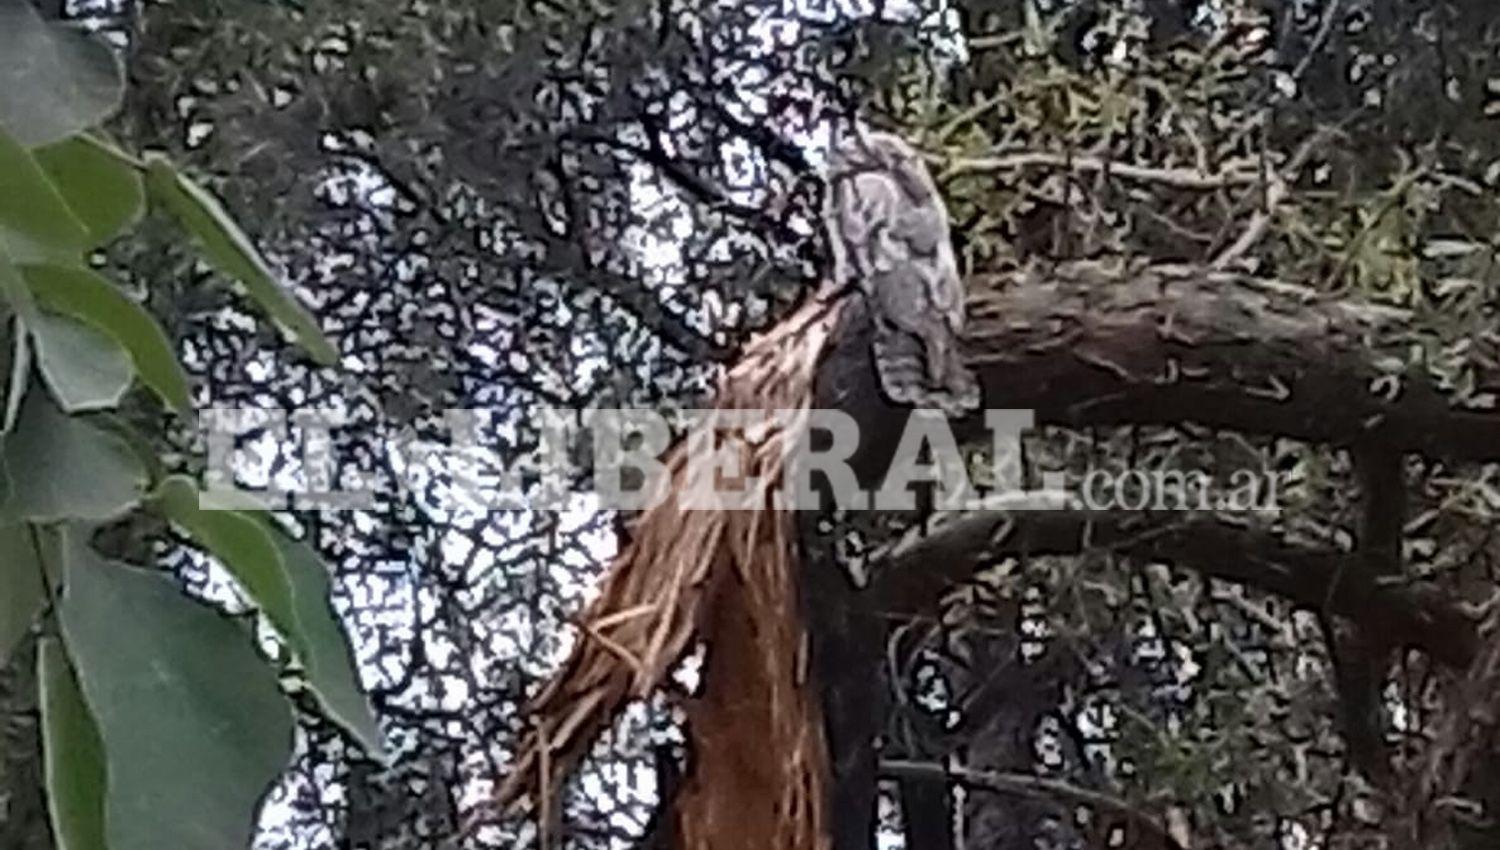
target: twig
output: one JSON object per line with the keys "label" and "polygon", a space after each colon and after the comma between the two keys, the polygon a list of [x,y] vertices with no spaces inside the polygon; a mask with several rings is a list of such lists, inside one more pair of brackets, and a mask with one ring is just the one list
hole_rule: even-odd
{"label": "twig", "polygon": [[1291,79],[1295,87],[1299,87],[1302,79],[1315,56],[1320,52],[1330,35],[1340,6],[1340,0],[1329,0],[1318,30],[1308,48],[1291,73]]}
{"label": "twig", "polygon": [[1312,133],[1293,154],[1282,174],[1273,172],[1267,175],[1268,184],[1264,196],[1264,203],[1252,217],[1250,223],[1235,242],[1215,257],[1209,265],[1212,270],[1223,270],[1236,260],[1242,257],[1262,239],[1268,231],[1279,205],[1287,196],[1289,183],[1296,179],[1297,173],[1323,141],[1336,131],[1330,128],[1320,128]]}
{"label": "twig", "polygon": [[1005,100],[1008,92],[1001,92],[981,100],[977,103],[963,111],[941,127],[934,136],[933,143],[941,145],[956,132]]}
{"label": "twig", "polygon": [[1394,209],[1404,201],[1407,193],[1421,179],[1426,176],[1426,166],[1420,166],[1396,181],[1372,216],[1364,222],[1359,230],[1348,243],[1340,263],[1328,277],[1325,289],[1340,287],[1355,258],[1362,249],[1365,241]]}
{"label": "twig", "polygon": [[967,46],[972,50],[978,50],[993,49],[1020,42],[1024,36],[1020,29],[1003,33],[978,36],[968,39]]}
{"label": "twig", "polygon": [[1069,156],[1065,154],[1042,151],[1028,151],[993,157],[959,159],[951,162],[941,176],[944,180],[964,174],[1018,170],[1029,168],[1068,168],[1083,172],[1103,172],[1111,176],[1134,181],[1161,184],[1174,188],[1204,191],[1256,184],[1260,177],[1255,171],[1233,171],[1214,174],[1204,174],[1190,168],[1165,168],[1128,164],[1090,156]]}
{"label": "twig", "polygon": [[937,763],[906,760],[881,760],[881,773],[889,777],[934,780],[946,779],[968,787],[1004,794],[1051,801],[1064,800],[1093,806],[1119,815],[1161,841],[1165,847],[1175,850],[1190,850],[1179,842],[1167,827],[1153,815],[1114,795],[1077,786],[1061,780],[1020,773],[981,771],[958,767],[947,767]]}
{"label": "twig", "polygon": [[1209,268],[1216,271],[1224,270],[1231,264],[1242,257],[1262,239],[1268,231],[1277,209],[1286,196],[1287,190],[1285,181],[1273,173],[1270,177],[1264,205],[1253,214],[1249,224],[1238,239],[1211,261]]}

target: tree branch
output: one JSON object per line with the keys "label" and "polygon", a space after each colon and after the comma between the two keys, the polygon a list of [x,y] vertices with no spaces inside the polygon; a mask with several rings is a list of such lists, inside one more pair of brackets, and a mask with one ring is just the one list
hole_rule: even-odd
{"label": "tree branch", "polygon": [[948,586],[997,559],[1009,556],[1073,555],[1088,551],[1114,551],[1142,564],[1161,562],[1276,594],[1311,610],[1327,610],[1389,637],[1393,642],[1420,647],[1442,663],[1460,668],[1471,662],[1477,647],[1476,625],[1464,609],[1431,584],[1391,585],[1377,582],[1359,569],[1360,555],[1293,545],[1266,531],[1237,526],[1221,518],[1185,512],[980,511],[952,514],[927,533],[903,536],[872,556],[876,568],[871,587],[881,605],[901,610],[930,608]]}
{"label": "tree branch", "polygon": [[882,775],[899,778],[945,779],[967,787],[1001,794],[1016,795],[1073,805],[1082,804],[1122,817],[1129,823],[1154,838],[1169,850],[1187,850],[1157,817],[1116,796],[1078,786],[1059,780],[1027,774],[992,772],[945,766],[935,763],[885,759],[881,764]]}
{"label": "tree branch", "polygon": [[1072,156],[1066,153],[1043,151],[1025,151],[998,156],[935,161],[948,164],[940,178],[944,180],[968,174],[1022,170],[1032,168],[1070,169],[1081,172],[1096,172],[1138,182],[1154,183],[1180,189],[1202,191],[1253,185],[1260,180],[1260,175],[1253,169],[1215,173],[1204,173],[1191,168],[1167,168],[1135,165],[1091,156]]}
{"label": "tree branch", "polygon": [[[1353,444],[1378,427],[1388,448],[1446,460],[1500,460],[1500,410],[1465,404],[1425,372],[1392,373],[1387,363],[1405,363],[1414,342],[1430,338],[1407,311],[1345,298],[1328,298],[1301,287],[1241,275],[1182,267],[1125,268],[1098,263],[1076,263],[1044,273],[1035,271],[982,276],[971,281],[965,347],[966,360],[982,380],[986,408],[1034,409],[1038,423],[1072,426],[1199,423],[1212,427],[1279,435],[1318,443]],[[1465,363],[1428,363],[1429,369],[1468,370],[1481,390],[1500,387],[1500,366],[1476,353]],[[868,359],[868,331],[852,323],[831,358]],[[1442,350],[1439,339],[1428,349]]]}

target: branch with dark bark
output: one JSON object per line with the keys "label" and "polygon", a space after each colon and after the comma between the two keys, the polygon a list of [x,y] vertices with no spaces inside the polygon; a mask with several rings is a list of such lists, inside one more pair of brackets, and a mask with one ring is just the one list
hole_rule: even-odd
{"label": "branch with dark bark", "polygon": [[[1425,370],[1390,368],[1404,361],[1415,339],[1432,343],[1427,350],[1444,351],[1444,343],[1403,309],[1320,295],[1298,286],[1199,268],[1077,263],[1050,269],[988,274],[971,279],[964,357],[982,383],[985,409],[1032,409],[1038,424],[1072,427],[1194,424],[1337,446],[1365,445],[1377,436],[1383,452],[1459,461],[1500,458],[1500,411],[1466,403]],[[867,694],[878,675],[878,640],[866,629],[851,627],[876,609],[931,610],[947,587],[1006,555],[1071,555],[1106,547],[1139,564],[1162,563],[1273,593],[1313,611],[1326,612],[1398,645],[1418,646],[1442,664],[1461,668],[1475,656],[1476,625],[1465,608],[1433,585],[1391,583],[1370,567],[1371,552],[1391,549],[1379,543],[1354,553],[1297,544],[1265,530],[1212,515],[994,510],[949,515],[921,536],[895,541],[870,560],[879,563],[869,591],[854,593],[827,558],[807,559],[808,598],[814,665],[824,692],[840,697],[824,703],[840,805],[833,806],[837,850],[867,847],[873,820],[875,757],[872,732],[882,721]],[[886,470],[910,411],[884,399],[872,369],[869,321],[856,299],[819,370],[815,406],[841,409],[855,420],[862,440],[850,462],[862,487],[873,488]],[[1474,346],[1463,363],[1425,364],[1424,368],[1466,368],[1480,391],[1497,386],[1500,369]],[[960,439],[982,437],[983,424],[977,416],[955,423]],[[864,612],[866,616],[834,617],[832,611]]]}
{"label": "branch with dark bark", "polygon": [[[983,278],[972,292],[966,348],[969,362],[982,375],[986,407],[1035,408],[1039,422],[1071,425],[1178,424],[1185,422],[1346,445],[1378,428],[1387,447],[1445,459],[1488,459],[1500,456],[1500,411],[1464,408],[1424,374],[1390,375],[1386,362],[1402,362],[1422,330],[1408,311],[1320,296],[1302,288],[1237,275],[1190,269],[1155,268],[1132,272],[1084,263],[1051,273]],[[1480,385],[1493,384],[1500,371],[1493,363],[1472,363]]]}
{"label": "branch with dark bark", "polygon": [[1380,582],[1360,570],[1360,554],[1295,545],[1268,531],[1237,525],[1223,518],[1179,512],[1099,512],[1071,511],[975,511],[952,515],[928,530],[899,539],[871,558],[879,563],[870,590],[886,609],[928,610],[947,588],[1000,557],[1023,555],[1072,555],[1090,551],[1112,551],[1142,564],[1161,562],[1273,593],[1312,610],[1326,610],[1388,637],[1393,643],[1417,646],[1445,664],[1461,668],[1471,662],[1477,646],[1476,623],[1466,610],[1437,588],[1426,584],[1396,585]]}
{"label": "branch with dark bark", "polygon": [[[1159,818],[1121,798],[1102,792],[1080,787],[1057,779],[1017,773],[1003,773],[944,766],[936,763],[895,760],[881,762],[881,774],[896,778],[921,779],[932,781],[948,781],[968,788],[994,793],[1029,797],[1070,806],[1084,805],[1121,818],[1164,850],[1187,850]],[[1127,846],[1141,846],[1130,842]]]}
{"label": "branch with dark bark", "polygon": [[[1194,423],[1339,445],[1373,446],[1398,460],[1404,451],[1447,460],[1500,458],[1500,411],[1466,408],[1419,375],[1408,376],[1396,393],[1379,391],[1385,362],[1408,349],[1419,330],[1409,312],[1389,307],[1317,296],[1302,288],[1238,275],[1177,267],[1130,269],[1083,262],[1051,271],[982,277],[971,284],[965,356],[984,384],[985,407],[1034,409],[1038,423],[1073,426]],[[880,581],[887,600],[930,600],[987,554],[1076,554],[1091,546],[1111,546],[1132,557],[1165,561],[1285,596],[1298,604],[1367,624],[1398,642],[1420,646],[1446,664],[1463,665],[1473,656],[1474,636],[1471,620],[1432,586],[1379,583],[1392,568],[1373,570],[1371,559],[1399,562],[1399,519],[1382,516],[1367,523],[1370,546],[1358,555],[1298,547],[1265,532],[1206,517],[1067,512],[975,513],[949,520],[943,530],[917,542],[898,542]],[[851,310],[843,333],[820,371],[819,402],[848,411],[860,426],[862,442],[852,461],[863,483],[879,479],[897,442],[907,412],[884,401],[871,375],[868,330],[858,308]],[[1375,515],[1386,513],[1400,481],[1376,488]],[[1491,363],[1470,364],[1482,380],[1500,373]],[[1009,520],[1017,526],[1007,537],[992,541],[993,531]],[[968,420],[958,427],[975,436],[983,423]]]}
{"label": "branch with dark bark", "polygon": [[[1368,623],[1337,624],[1323,619],[1323,628],[1333,661],[1340,720],[1351,763],[1378,787],[1391,788],[1390,755],[1382,734],[1386,719],[1380,698],[1394,646],[1389,635]],[[1399,579],[1403,571],[1402,534],[1408,514],[1404,455],[1388,447],[1376,436],[1357,443],[1349,450],[1359,486],[1361,512],[1357,536],[1358,556],[1356,581],[1389,582]]]}
{"label": "branch with dark bark", "polygon": [[[985,407],[1034,409],[1038,423],[1072,426],[1200,423],[1207,426],[1349,446],[1377,428],[1389,448],[1445,460],[1500,459],[1500,410],[1464,405],[1425,373],[1392,374],[1389,364],[1404,362],[1414,342],[1429,337],[1409,311],[1343,298],[1322,297],[1301,287],[1229,273],[1182,267],[1126,268],[1119,264],[1076,263],[1049,270],[982,275],[971,280],[965,347],[966,361],[981,378]],[[855,419],[863,419],[860,408],[882,408],[858,387],[858,373],[869,368],[869,331],[853,320],[823,369],[850,386],[833,394],[853,401]],[[1465,365],[1481,390],[1500,386],[1500,366],[1477,355]],[[875,421],[892,422],[889,406],[871,413]]]}

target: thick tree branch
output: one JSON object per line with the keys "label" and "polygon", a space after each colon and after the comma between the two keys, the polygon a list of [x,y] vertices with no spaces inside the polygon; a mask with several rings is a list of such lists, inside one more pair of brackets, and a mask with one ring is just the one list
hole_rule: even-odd
{"label": "thick tree branch", "polygon": [[[964,356],[982,384],[986,409],[1030,409],[1039,424],[1085,427],[1191,423],[1349,447],[1377,435],[1388,450],[1451,460],[1500,458],[1500,412],[1463,405],[1424,373],[1393,376],[1388,363],[1401,363],[1424,332],[1406,310],[1323,296],[1298,286],[1199,268],[1074,263],[1051,269],[979,275],[971,279]],[[1301,606],[1358,622],[1400,644],[1420,646],[1445,665],[1462,666],[1475,655],[1475,626],[1462,608],[1433,586],[1377,584],[1350,553],[1299,547],[1267,532],[1200,515],[1091,514],[1079,511],[991,512],[953,516],[926,537],[897,541],[885,555],[870,592],[855,593],[830,558],[808,557],[805,567],[813,660],[822,687],[839,804],[833,808],[842,849],[867,846],[873,815],[875,756],[872,735],[882,721],[869,693],[878,675],[879,656],[862,648],[880,644],[859,624],[880,608],[930,609],[944,590],[998,556],[1026,554],[1070,555],[1106,546],[1139,563],[1163,562],[1283,596]],[[886,470],[910,411],[884,399],[872,369],[870,322],[858,298],[843,313],[843,325],[818,371],[815,406],[841,409],[855,419],[861,442],[850,462],[862,487],[874,487]],[[1500,369],[1479,361],[1465,363],[1481,389],[1493,386]],[[979,416],[955,423],[961,439],[985,436]],[[817,537],[804,522],[804,546]]]}
{"label": "thick tree branch", "polygon": [[[1323,298],[1303,288],[1237,274],[1182,267],[1129,268],[1080,262],[1053,270],[984,275],[971,279],[964,357],[982,384],[984,408],[1031,409],[1038,423],[1072,427],[1195,424],[1342,446],[1363,442],[1377,431],[1387,449],[1451,461],[1500,460],[1500,410],[1464,405],[1424,371],[1393,373],[1391,363],[1402,363],[1425,334],[1408,311],[1347,299]],[[878,480],[900,436],[907,411],[885,401],[872,375],[869,323],[857,299],[846,312],[846,324],[820,370],[820,404],[848,412],[858,424],[862,442],[852,462],[864,483]],[[1428,363],[1433,370],[1467,370],[1480,392],[1500,387],[1500,368],[1474,344],[1465,363]],[[987,438],[977,415],[955,425],[961,438]],[[1443,346],[1427,339],[1426,349],[1438,352]]]}
{"label": "thick tree branch", "polygon": [[1020,555],[1072,555],[1088,551],[1111,550],[1141,563],[1163,562],[1208,576],[1261,589],[1313,610],[1327,610],[1389,637],[1394,643],[1418,646],[1446,665],[1461,667],[1472,661],[1477,643],[1474,619],[1438,589],[1426,584],[1392,585],[1378,583],[1360,571],[1358,554],[1293,545],[1266,531],[1235,525],[1221,518],[1180,512],[1139,513],[1072,511],[975,511],[952,515],[925,533],[900,538],[871,559],[879,562],[871,588],[882,606],[907,610],[932,606],[947,587],[997,558]]}
{"label": "thick tree branch", "polygon": [[[1500,410],[1463,406],[1425,373],[1393,374],[1388,364],[1405,362],[1414,343],[1427,337],[1408,311],[1341,298],[1325,298],[1301,287],[1228,273],[1178,267],[1129,268],[1081,262],[1053,270],[981,276],[971,281],[965,357],[983,382],[985,408],[1032,408],[1039,423],[1071,426],[1197,423],[1243,431],[1274,434],[1315,442],[1349,445],[1378,428],[1388,448],[1448,460],[1500,459]],[[832,356],[828,369],[846,374],[868,363],[868,334],[852,323]],[[1500,365],[1470,353],[1470,362],[1437,366],[1469,369],[1481,390],[1500,386]]]}

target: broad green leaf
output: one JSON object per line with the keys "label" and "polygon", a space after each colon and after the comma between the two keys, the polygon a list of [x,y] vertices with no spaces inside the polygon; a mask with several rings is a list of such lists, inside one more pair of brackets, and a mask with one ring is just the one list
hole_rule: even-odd
{"label": "broad green leaf", "polygon": [[309,685],[324,715],[345,730],[371,757],[384,759],[384,741],[376,717],[360,682],[346,634],[328,602],[331,588],[326,565],[308,543],[293,540],[273,529],[272,534],[283,556],[296,598],[298,619],[303,632],[306,649],[301,658]]}
{"label": "broad green leaf", "polygon": [[28,146],[44,145],[72,136],[102,122],[118,109],[123,92],[124,76],[116,55],[108,46],[72,25],[44,21],[27,0],[0,0],[0,127]]}
{"label": "broad green leaf", "polygon": [[259,801],[289,762],[294,724],[290,706],[278,687],[276,675],[255,650],[249,628],[187,598],[167,575],[106,561],[71,533],[64,548],[65,591],[59,607],[63,635],[86,702],[94,711],[107,763],[106,825],[109,850],[232,850],[249,846]]}
{"label": "broad green leaf", "polygon": [[6,438],[2,453],[13,489],[1,515],[8,521],[23,519],[41,523],[67,519],[100,520],[114,519],[140,503],[147,477],[143,462],[126,441],[118,435],[101,430],[80,417],[69,416],[56,409],[48,394],[34,389],[26,394],[15,430]]}
{"label": "broad green leaf", "polygon": [[207,257],[220,272],[240,282],[248,294],[308,352],[322,365],[334,365],[338,358],[337,352],[318,327],[314,318],[279,281],[253,244],[211,194],[179,172],[164,157],[152,156],[148,158],[147,186],[152,197],[162,202],[198,241]]}
{"label": "broad green leaf", "polygon": [[12,262],[48,261],[77,262],[87,245],[88,233],[31,153],[0,129],[0,250],[5,250]]}
{"label": "broad green leaf", "polygon": [[199,490],[193,482],[182,476],[172,476],[161,483],[156,495],[156,503],[164,516],[178,525],[215,558],[235,577],[247,594],[294,649],[299,652],[305,650],[291,583],[279,548],[264,524],[252,515],[232,510],[202,510],[199,505]]}
{"label": "broad green leaf", "polygon": [[106,767],[97,725],[82,694],[61,642],[55,638],[45,638],[38,644],[38,667],[43,734],[46,796],[57,850],[107,850],[105,818],[106,790]]}
{"label": "broad green leaf", "polygon": [[96,411],[116,407],[132,383],[134,372],[130,356],[111,336],[77,319],[39,311],[29,325],[35,346],[38,367],[53,395],[65,411],[71,413]]}
{"label": "broad green leaf", "polygon": [[79,318],[107,333],[128,352],[141,379],[169,404],[183,412],[191,408],[191,402],[187,378],[165,333],[152,315],[104,278],[87,269],[50,265],[24,266],[23,274],[36,298],[47,307]]}
{"label": "broad green leaf", "polygon": [[85,225],[88,233],[88,247],[96,247],[105,243],[138,220],[144,208],[144,189],[140,172],[104,143],[84,135],[34,150],[32,153],[77,219]]}
{"label": "broad green leaf", "polygon": [[41,571],[28,527],[23,524],[0,526],[0,668],[5,667],[10,655],[31,627],[45,600],[45,590]]}

